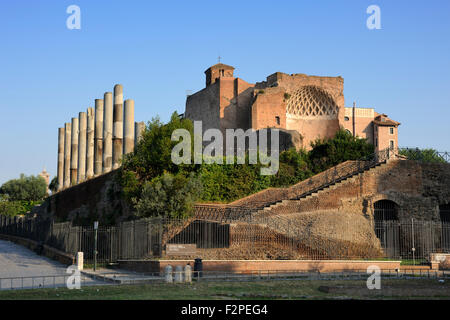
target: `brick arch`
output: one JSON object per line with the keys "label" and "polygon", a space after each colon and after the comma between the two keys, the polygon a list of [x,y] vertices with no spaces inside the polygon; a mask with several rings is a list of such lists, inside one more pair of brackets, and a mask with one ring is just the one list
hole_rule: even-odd
{"label": "brick arch", "polygon": [[286,104],[286,114],[295,117],[330,117],[337,118],[339,108],[330,94],[324,90],[316,86],[304,86],[293,93]]}
{"label": "brick arch", "polygon": [[370,209],[373,217],[375,213],[374,208],[374,204],[379,201],[385,200],[394,202],[397,206],[398,213],[400,219],[400,214],[404,205],[403,201],[397,196],[393,195],[383,194],[376,194],[368,198],[365,199],[368,203],[368,205],[367,205]]}
{"label": "brick arch", "polygon": [[398,221],[399,219],[399,205],[395,202],[391,200],[385,199],[381,200],[379,200],[375,202],[374,201],[373,207],[374,205],[374,220],[375,222],[380,221]]}

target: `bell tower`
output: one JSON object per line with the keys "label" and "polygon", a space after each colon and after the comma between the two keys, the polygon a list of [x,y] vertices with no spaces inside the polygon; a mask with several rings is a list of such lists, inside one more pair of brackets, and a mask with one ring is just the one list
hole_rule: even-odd
{"label": "bell tower", "polygon": [[225,64],[219,63],[212,66],[205,71],[206,77],[206,86],[208,86],[214,83],[220,78],[233,78],[233,74],[235,68]]}

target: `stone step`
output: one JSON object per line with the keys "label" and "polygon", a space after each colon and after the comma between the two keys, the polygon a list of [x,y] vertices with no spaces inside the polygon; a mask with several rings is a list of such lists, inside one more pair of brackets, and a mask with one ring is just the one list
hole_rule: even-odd
{"label": "stone step", "polygon": [[286,205],[287,204],[291,201],[300,201],[303,199],[310,199],[319,195],[324,192],[329,192],[327,191],[333,190],[337,188],[342,184],[347,182],[351,182],[355,180],[359,177],[359,175],[367,172],[374,171],[378,170],[383,167],[386,166],[386,163],[381,163],[361,173],[357,173],[332,185],[323,188],[323,189],[306,196],[298,200],[282,200],[276,203],[259,210],[255,213],[257,215],[262,213],[266,213],[271,210],[280,206]]}

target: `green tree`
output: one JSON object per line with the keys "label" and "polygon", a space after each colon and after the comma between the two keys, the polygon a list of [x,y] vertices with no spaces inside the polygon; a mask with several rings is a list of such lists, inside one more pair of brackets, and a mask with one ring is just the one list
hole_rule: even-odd
{"label": "green tree", "polygon": [[272,176],[271,181],[271,187],[284,187],[292,185],[308,178],[312,176],[312,172],[309,165],[308,153],[303,149],[297,151],[293,148],[289,149],[280,153],[280,166],[279,170],[276,175]]}
{"label": "green tree", "polygon": [[[147,124],[146,128],[143,133],[141,141],[139,142],[134,151],[125,157],[122,167],[124,171],[131,171],[135,172],[139,180],[150,180],[160,175],[164,172],[176,173],[187,168],[182,165],[180,166],[173,163],[171,159],[172,148],[179,142],[171,140],[172,134],[175,129],[186,129],[193,138],[193,122],[187,119],[181,119],[175,111],[171,117],[170,121],[166,124],[161,123],[159,118],[155,118]],[[193,146],[193,140],[190,145]]]}
{"label": "green tree", "polygon": [[270,185],[271,177],[260,175],[261,164],[256,164],[252,165],[248,163],[248,158],[245,164],[236,164],[236,160],[234,164],[225,164],[225,158],[224,160],[224,164],[202,164],[199,173],[204,189],[201,199],[203,201],[210,201],[227,202],[235,200],[269,187]]}
{"label": "green tree", "polygon": [[174,175],[167,173],[163,173],[162,175],[155,178],[150,181],[145,182],[140,198],[133,199],[135,203],[135,207],[137,211],[137,216],[142,217],[162,217],[183,218],[189,216],[192,210],[194,204],[201,194],[202,188],[200,180],[192,173],[187,176],[181,173]]}
{"label": "green tree", "polygon": [[56,193],[58,190],[59,186],[58,182],[58,178],[55,176],[51,181],[49,185],[49,189],[53,192],[51,193]]}
{"label": "green tree", "polygon": [[26,176],[22,173],[19,179],[9,180],[0,187],[0,194],[7,195],[9,201],[39,201],[44,199],[47,195],[47,185],[45,179],[39,176]]}
{"label": "green tree", "polygon": [[34,206],[38,205],[43,201],[23,201],[25,200],[10,201],[6,195],[0,195],[0,215],[13,216],[25,214],[29,212]]}
{"label": "green tree", "polygon": [[[150,121],[142,134],[142,138],[135,148],[134,152],[129,154],[124,157],[122,166],[118,176],[126,199],[130,202],[132,198],[138,198],[145,183],[161,175],[165,172],[176,174],[179,172],[192,172],[194,165],[177,165],[172,162],[171,157],[172,149],[179,142],[171,140],[172,132],[176,129],[186,129],[193,136],[193,125],[191,121],[187,119],[181,119],[175,111],[171,117],[170,121],[166,124],[161,123],[160,118],[155,118]],[[193,148],[193,141],[191,141],[191,152]]]}
{"label": "green tree", "polygon": [[362,139],[358,137],[353,137],[353,135],[342,128],[335,134],[334,138],[326,139],[318,139],[311,144],[312,148],[309,153],[309,159],[310,167],[315,174],[319,173],[347,160],[356,160],[370,155],[374,153],[374,147],[372,144],[368,143],[366,139]]}

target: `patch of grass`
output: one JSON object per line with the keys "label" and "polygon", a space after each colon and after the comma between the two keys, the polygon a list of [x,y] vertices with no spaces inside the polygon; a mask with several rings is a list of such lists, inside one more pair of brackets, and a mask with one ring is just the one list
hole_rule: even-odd
{"label": "patch of grass", "polygon": [[[97,269],[104,268],[106,268],[110,265],[107,263],[97,263],[96,266]],[[85,263],[84,265],[83,263],[83,268],[86,269],[93,269],[94,265],[93,263]]]}
{"label": "patch of grass", "polygon": [[[411,280],[389,279],[382,279],[381,290],[368,290],[364,280],[306,280],[235,282],[196,282],[192,284],[166,284],[162,283],[138,285],[106,286],[86,286],[79,290],[70,290],[65,288],[51,289],[43,289],[8,291],[0,291],[0,300],[11,299],[56,300],[90,300],[94,299],[109,300],[150,299],[154,300],[161,299],[203,300],[210,299],[340,299],[344,298],[353,299],[413,299],[417,298],[450,299],[450,282],[439,283],[436,279],[417,279]],[[323,290],[324,286],[328,290]]]}
{"label": "patch of grass", "polygon": [[405,259],[401,261],[401,265],[403,266],[412,265],[423,265],[427,263],[428,262],[424,259],[418,259],[412,260],[414,259]]}

